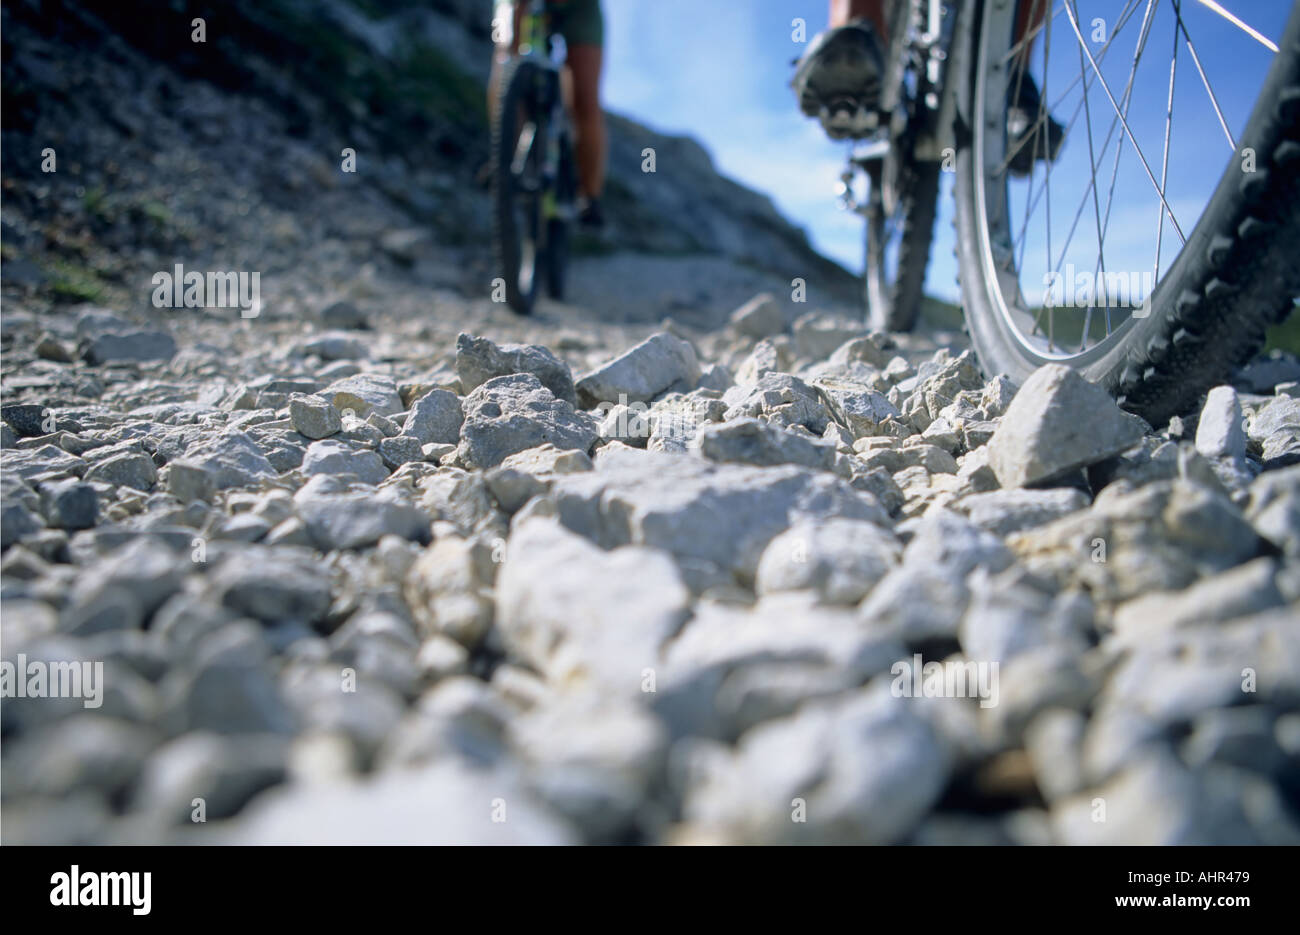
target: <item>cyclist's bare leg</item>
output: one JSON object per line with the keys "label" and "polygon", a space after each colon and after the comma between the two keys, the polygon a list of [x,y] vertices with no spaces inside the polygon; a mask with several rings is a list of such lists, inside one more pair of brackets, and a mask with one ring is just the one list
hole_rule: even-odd
{"label": "cyclist's bare leg", "polygon": [[604,116],[600,103],[600,84],[603,61],[603,50],[599,45],[577,44],[567,49],[567,69],[571,78],[571,107],[576,133],[576,154],[578,166],[580,194],[589,200],[598,199],[603,191],[606,167],[607,140]]}
{"label": "cyclist's bare leg", "polygon": [[[1036,30],[1043,23],[1050,0],[1023,0],[1018,8],[1015,31],[1015,42],[1019,45],[1032,30]],[[1023,65],[1027,64],[1032,53],[1035,37],[1023,46],[1017,58],[1019,63]]]}
{"label": "cyclist's bare leg", "polygon": [[888,24],[886,23],[885,0],[830,0],[828,23],[830,28],[846,25],[856,19],[866,19],[872,23],[881,39],[882,44],[888,42]]}
{"label": "cyclist's bare leg", "polygon": [[[883,42],[888,42],[889,25],[886,21],[886,0],[830,0],[828,23],[831,28],[845,25],[856,19],[867,19],[874,25]],[[1040,0],[1036,3],[1031,2],[1022,3],[1018,11],[1016,33],[1016,42],[1020,41],[1030,29],[1035,28],[1042,23],[1046,12],[1047,0]]]}
{"label": "cyclist's bare leg", "polygon": [[[845,25],[856,19],[866,19],[871,22],[884,42],[888,42],[889,31],[885,0],[830,0],[828,23],[831,28]],[[1029,0],[1020,4],[1017,16],[1015,40],[1019,43],[1029,31],[1038,27],[1044,20],[1049,0]],[[1022,52],[1022,56],[1027,57],[1032,45],[1032,40]]]}

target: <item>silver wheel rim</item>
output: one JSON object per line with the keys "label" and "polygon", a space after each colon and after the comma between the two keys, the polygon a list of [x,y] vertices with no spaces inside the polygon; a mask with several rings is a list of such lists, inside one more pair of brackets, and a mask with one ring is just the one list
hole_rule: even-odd
{"label": "silver wheel rim", "polygon": [[[1194,199],[1172,195],[1177,159],[1170,151],[1179,102],[1198,87],[1211,108],[1225,159],[1234,157],[1240,132],[1253,108],[1255,95],[1228,101],[1217,89],[1193,36],[1207,33],[1205,21],[1191,22],[1189,6],[1217,21],[1230,16],[1231,0],[1126,0],[1105,42],[1087,42],[1089,22],[1080,18],[1078,0],[1024,0],[1052,5],[1034,39],[1029,69],[1042,91],[1037,124],[1055,113],[1067,135],[1056,164],[1035,160],[1026,181],[1013,180],[1006,171],[1012,154],[1004,121],[1011,84],[1023,73],[1011,42],[1018,4],[1006,0],[985,3],[974,95],[981,108],[972,138],[973,177],[981,278],[1001,327],[1029,359],[1087,364],[1113,350],[1151,309],[1152,298],[1202,214],[1222,174],[1223,163],[1214,162],[1213,180]],[[1113,232],[1116,180],[1122,167],[1145,182],[1152,209],[1146,269],[1107,269],[1107,235]],[[1163,64],[1168,84],[1160,89],[1163,124],[1154,136],[1135,121],[1130,110],[1140,94],[1155,91],[1136,87],[1139,67]],[[1262,55],[1255,67],[1261,84],[1273,55],[1262,46],[1270,40],[1244,18],[1235,26]],[[1052,176],[1087,179],[1083,199],[1052,203]],[[1074,79],[1053,88],[1062,48],[1078,59]],[[1083,253],[1081,230],[1096,236],[1092,261],[1075,263]],[[1034,302],[1034,272],[1043,272],[1039,301]],[[1192,83],[1175,97],[1176,81]],[[1043,133],[1033,139],[1036,149],[1044,145]],[[1119,56],[1128,41],[1129,61]]]}

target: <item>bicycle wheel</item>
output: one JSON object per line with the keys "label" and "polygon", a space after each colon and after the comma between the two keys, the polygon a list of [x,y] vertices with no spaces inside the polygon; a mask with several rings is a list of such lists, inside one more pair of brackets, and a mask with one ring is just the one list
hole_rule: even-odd
{"label": "bicycle wheel", "polygon": [[[865,287],[868,324],[872,330],[907,332],[915,326],[923,295],[939,191],[940,167],[938,163],[919,163],[905,173],[906,178],[891,199],[885,199],[882,189],[891,183],[873,176],[867,216],[866,240]],[[895,202],[893,212],[888,206],[891,200]]]}
{"label": "bicycle wheel", "polygon": [[575,171],[572,147],[567,134],[560,141],[559,173],[556,192],[556,209],[548,221],[548,232],[546,256],[547,288],[549,297],[561,302],[565,297],[566,272],[569,255],[569,230],[576,192]]}
{"label": "bicycle wheel", "polygon": [[491,143],[493,166],[493,235],[498,269],[504,281],[507,304],[518,314],[531,315],[539,284],[538,271],[545,251],[546,221],[544,214],[545,189],[542,176],[543,148],[548,110],[544,98],[546,83],[553,78],[553,73],[526,59],[512,59],[503,69],[492,118]]}
{"label": "bicycle wheel", "polygon": [[[868,326],[873,330],[909,332],[915,325],[923,296],[939,190],[939,164],[912,162],[910,139],[891,134],[890,149],[876,171],[869,171],[871,187],[867,209],[865,270],[864,279]],[[904,110],[915,120],[917,99],[931,88],[923,76],[915,72],[907,46],[917,8],[908,0],[895,0],[889,7],[888,21],[891,37],[885,63],[888,92],[882,105]]]}
{"label": "bicycle wheel", "polygon": [[[1223,11],[1199,4],[1116,1],[1113,19],[1080,20],[1076,0],[1050,0],[1022,43],[1014,43],[1018,3],[984,2],[972,22],[972,74],[958,92],[959,110],[971,137],[958,154],[955,191],[958,255],[967,325],[984,370],[1021,380],[1044,362],[1066,362],[1116,395],[1122,405],[1157,425],[1180,412],[1260,348],[1266,326],[1288,315],[1300,290],[1300,179],[1296,172],[1300,140],[1300,12],[1255,5],[1225,23]],[[1047,121],[1053,113],[1066,118],[1065,143],[1055,161],[1035,160],[1022,180],[1010,172],[1017,146],[1029,145],[1039,158],[1052,146]],[[1007,124],[1027,80],[1042,90],[1035,114],[1020,106],[1026,132],[1009,139]],[[1211,49],[1193,40],[1214,30]],[[1221,132],[1230,149],[1224,169],[1222,149]],[[1278,41],[1276,54],[1265,50],[1270,36]],[[1129,60],[1114,51],[1132,45]]]}

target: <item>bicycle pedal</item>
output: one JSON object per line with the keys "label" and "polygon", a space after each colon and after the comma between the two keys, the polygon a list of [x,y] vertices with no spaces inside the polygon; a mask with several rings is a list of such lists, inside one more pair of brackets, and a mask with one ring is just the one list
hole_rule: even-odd
{"label": "bicycle pedal", "polygon": [[890,139],[879,139],[861,143],[854,151],[849,160],[852,164],[864,169],[886,158],[890,151],[892,145]]}
{"label": "bicycle pedal", "polygon": [[819,119],[827,133],[833,138],[841,139],[850,138],[859,138],[869,135],[880,126],[880,116],[877,110],[863,107],[859,101],[851,98],[837,98],[823,103],[819,115]]}

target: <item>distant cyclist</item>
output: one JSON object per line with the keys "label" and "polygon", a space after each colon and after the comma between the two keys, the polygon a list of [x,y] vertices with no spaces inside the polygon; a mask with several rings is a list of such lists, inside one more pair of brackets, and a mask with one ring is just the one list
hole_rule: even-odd
{"label": "distant cyclist", "polygon": [[[817,117],[831,139],[850,139],[869,135],[871,127],[862,117],[878,106],[890,27],[884,11],[890,0],[830,0],[829,28],[814,38],[797,65],[793,86],[803,114]],[[1028,175],[1035,158],[1055,159],[1065,136],[1063,127],[1047,113],[1047,145],[1034,138],[1041,106],[1038,88],[1027,71],[1018,86],[1018,96],[1008,111],[1009,149],[1016,153],[1008,166],[1013,175]],[[1016,32],[1017,42],[1043,21],[1047,3],[1021,1]],[[1027,59],[1033,44],[1027,42],[1021,54]]]}
{"label": "distant cyclist", "polygon": [[[599,0],[546,0],[546,7],[554,28],[566,41],[566,92],[575,129],[576,157],[579,180],[578,215],[581,224],[599,228],[604,222],[600,201],[604,186],[607,152],[607,137],[604,117],[600,102],[600,85],[603,57],[604,22]],[[520,27],[528,0],[502,0],[503,5],[512,6],[509,35],[497,46],[489,89],[489,107],[494,99],[500,68],[518,50]]]}

